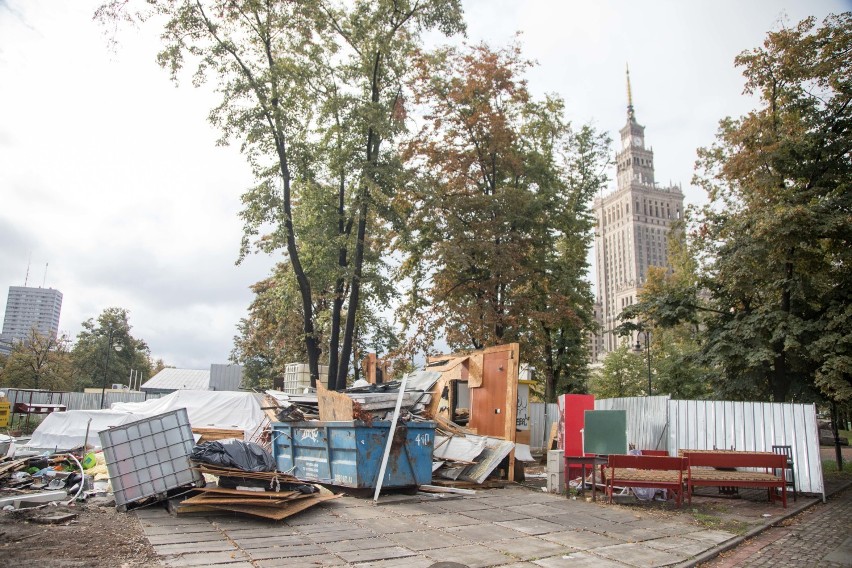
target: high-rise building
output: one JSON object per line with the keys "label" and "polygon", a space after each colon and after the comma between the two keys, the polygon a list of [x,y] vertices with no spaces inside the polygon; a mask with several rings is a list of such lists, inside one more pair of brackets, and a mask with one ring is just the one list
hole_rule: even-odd
{"label": "high-rise building", "polygon": [[624,308],[637,302],[637,296],[647,277],[650,266],[668,267],[667,240],[672,224],[682,217],[684,196],[679,185],[662,186],[655,181],[653,149],[645,144],[645,127],[638,123],[635,116],[628,69],[627,74],[627,122],[620,131],[621,150],[616,153],[617,185],[615,191],[603,197],[595,199],[594,208],[596,216],[595,247],[597,278],[597,293],[601,311],[602,345],[604,353],[616,349],[623,340],[612,332],[619,324],[618,316]]}
{"label": "high-rise building", "polygon": [[31,329],[35,329],[39,334],[56,338],[58,331],[62,300],[62,293],[55,289],[18,286],[10,286],[8,295],[2,331],[0,335],[0,353],[8,353],[11,349],[12,344],[17,341],[23,341],[29,336]]}

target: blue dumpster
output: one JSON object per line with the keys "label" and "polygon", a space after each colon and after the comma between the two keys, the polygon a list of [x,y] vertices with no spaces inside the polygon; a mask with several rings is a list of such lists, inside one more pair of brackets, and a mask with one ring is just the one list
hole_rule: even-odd
{"label": "blue dumpster", "polygon": [[[272,424],[273,454],[278,471],[292,474],[300,479],[350,488],[375,488],[390,427],[390,421],[375,421],[370,425],[360,421],[337,421],[333,422],[306,421],[302,422],[278,422]],[[397,426],[386,469],[382,487],[404,487],[431,483],[435,422],[409,422]]]}

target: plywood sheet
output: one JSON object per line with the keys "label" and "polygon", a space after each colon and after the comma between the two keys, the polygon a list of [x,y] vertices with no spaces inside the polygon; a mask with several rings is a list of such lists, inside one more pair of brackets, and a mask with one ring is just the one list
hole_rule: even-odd
{"label": "plywood sheet", "polygon": [[483,353],[479,352],[471,355],[468,359],[468,388],[478,388],[482,386],[483,382],[483,375],[484,357]]}
{"label": "plywood sheet", "polygon": [[327,390],[319,381],[317,384],[317,396],[320,418],[321,421],[350,421],[354,419],[353,401],[349,396],[345,394]]}

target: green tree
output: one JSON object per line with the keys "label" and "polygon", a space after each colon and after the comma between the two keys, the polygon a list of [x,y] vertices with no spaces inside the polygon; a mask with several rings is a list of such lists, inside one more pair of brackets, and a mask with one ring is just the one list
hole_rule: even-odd
{"label": "green tree", "polygon": [[63,335],[56,337],[41,334],[33,327],[25,340],[15,343],[11,352],[0,367],[0,384],[8,387],[56,390],[68,390],[72,382],[72,373],[68,351],[69,339]]}
{"label": "green tree", "polygon": [[564,103],[555,95],[533,101],[522,75],[531,64],[523,59],[517,44],[500,50],[481,45],[461,49],[445,48],[420,59],[414,87],[415,101],[424,106],[424,126],[406,147],[406,157],[412,166],[412,178],[398,199],[407,221],[398,241],[408,254],[400,272],[412,283],[402,320],[417,331],[418,348],[429,348],[436,335],[443,335],[452,349],[477,349],[501,343],[519,342],[526,361],[544,371],[546,397],[553,401],[559,376],[574,364],[577,373],[586,368],[583,331],[591,320],[592,299],[588,283],[582,277],[585,271],[585,251],[592,228],[587,204],[601,184],[606,140],[587,127],[575,133],[564,119]]}
{"label": "green tree", "polygon": [[700,304],[698,291],[699,283],[695,254],[684,234],[682,221],[674,224],[668,238],[668,260],[671,268],[649,267],[646,281],[638,294],[638,302],[626,308],[618,317],[624,322],[618,328],[620,334],[641,337],[633,333],[640,330],[650,332],[650,346],[654,379],[652,388],[653,394],[667,395],[680,399],[706,399],[712,392],[712,374],[704,362],[700,341],[703,317],[709,308]]}
{"label": "green tree", "polygon": [[130,332],[132,328],[128,321],[129,312],[125,309],[112,307],[104,310],[96,319],[90,318],[82,323],[82,330],[77,337],[71,353],[74,368],[76,389],[81,390],[88,387],[109,388],[112,383],[126,383],[132,369],[151,369],[150,352],[145,341],[133,337]]}
{"label": "green tree", "polygon": [[[449,35],[464,30],[459,0],[360,0],[356,2],[221,0],[211,2],[151,0],[145,13],[131,15],[139,20],[156,13],[166,20],[159,62],[175,76],[190,60],[196,65],[195,81],[214,80],[222,101],[210,114],[211,121],[222,131],[222,143],[238,139],[259,183],[243,195],[245,230],[242,255],[256,249],[268,253],[283,250],[297,285],[303,327],[302,334],[313,383],[318,377],[318,366],[323,350],[317,327],[326,314],[316,312],[317,302],[330,302],[328,343],[329,389],[345,385],[352,353],[358,315],[364,290],[365,264],[377,240],[371,238],[384,200],[394,191],[399,162],[393,142],[404,126],[405,109],[402,82],[422,32],[433,29]],[[112,0],[97,12],[107,22],[128,16],[126,0]],[[295,220],[301,208],[317,213],[300,233]]]}
{"label": "green tree", "polygon": [[647,370],[643,357],[633,353],[630,346],[626,344],[606,354],[601,366],[592,371],[588,390],[598,398],[615,398],[647,395]]}
{"label": "green tree", "polygon": [[852,354],[850,306],[852,295],[852,161],[849,156],[852,149],[852,12],[828,17],[820,28],[811,17],[794,26],[769,33],[763,46],[740,54],[736,59],[746,78],[746,94],[759,96],[760,106],[743,118],[722,120],[715,145],[699,151],[697,182],[707,191],[711,202],[702,211],[695,233],[703,277],[700,286],[709,292],[704,351],[706,363],[718,372],[717,390],[778,401],[806,397],[814,385],[828,398],[839,401],[852,399]]}

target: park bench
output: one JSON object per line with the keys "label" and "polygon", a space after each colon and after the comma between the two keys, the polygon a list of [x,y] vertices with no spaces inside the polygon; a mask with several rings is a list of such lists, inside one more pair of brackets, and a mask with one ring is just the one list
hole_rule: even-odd
{"label": "park bench", "polygon": [[[687,498],[690,503],[694,487],[704,486],[758,488],[767,488],[770,501],[774,501],[779,497],[774,490],[780,489],[780,498],[785,508],[787,503],[786,496],[786,481],[783,475],[774,475],[773,470],[778,469],[783,472],[787,465],[786,456],[765,452],[753,452],[717,450],[684,450],[679,453],[689,461],[689,474],[687,478]],[[747,472],[736,468],[751,468]]]}
{"label": "park bench", "polygon": [[684,485],[688,479],[689,472],[688,459],[680,457],[617,455],[610,455],[607,466],[604,471],[606,493],[610,503],[613,499],[613,487],[635,487],[665,489],[671,491],[678,507],[681,505]]}

